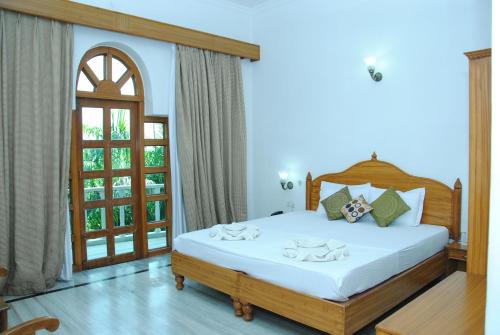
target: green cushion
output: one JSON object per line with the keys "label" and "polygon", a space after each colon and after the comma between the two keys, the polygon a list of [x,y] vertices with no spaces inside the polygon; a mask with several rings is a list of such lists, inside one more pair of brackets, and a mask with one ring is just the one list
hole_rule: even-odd
{"label": "green cushion", "polygon": [[380,227],[386,227],[390,225],[393,221],[411,209],[403,200],[393,188],[389,188],[378,198],[370,204],[374,208],[370,213]]}
{"label": "green cushion", "polygon": [[343,218],[343,215],[340,210],[346,204],[352,200],[352,198],[350,194],[347,186],[337,192],[331,195],[325,199],[320,202],[324,207],[327,214],[328,220],[337,220]]}

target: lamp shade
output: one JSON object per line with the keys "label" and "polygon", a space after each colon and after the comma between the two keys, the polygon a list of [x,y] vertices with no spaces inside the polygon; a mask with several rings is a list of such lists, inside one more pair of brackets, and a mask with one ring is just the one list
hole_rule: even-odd
{"label": "lamp shade", "polygon": [[376,58],[374,57],[368,57],[364,59],[365,64],[368,66],[374,66],[376,63]]}
{"label": "lamp shade", "polygon": [[279,174],[280,180],[287,180],[288,178],[288,172],[284,171],[280,171]]}

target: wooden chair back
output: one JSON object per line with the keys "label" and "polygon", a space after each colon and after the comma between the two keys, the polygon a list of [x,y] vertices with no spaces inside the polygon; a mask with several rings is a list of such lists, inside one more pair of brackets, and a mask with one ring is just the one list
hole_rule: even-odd
{"label": "wooden chair back", "polygon": [[[7,306],[1,297],[0,299],[0,335],[35,335],[37,331],[46,330],[52,332],[58,329],[60,323],[58,319],[53,317],[40,317],[20,324],[10,329],[7,329]],[[5,268],[0,266],[0,278],[8,276],[8,270]]]}
{"label": "wooden chair back", "polygon": [[60,323],[58,319],[53,317],[40,317],[20,324],[12,328],[0,333],[0,335],[35,335],[37,331],[46,330],[52,332],[56,331],[59,327]]}

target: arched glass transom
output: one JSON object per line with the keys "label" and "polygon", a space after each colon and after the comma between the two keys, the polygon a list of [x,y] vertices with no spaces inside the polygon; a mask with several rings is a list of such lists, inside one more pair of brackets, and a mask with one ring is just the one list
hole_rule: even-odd
{"label": "arched glass transom", "polygon": [[80,63],[77,82],[77,96],[104,98],[124,98],[128,100],[134,97],[141,98],[143,95],[142,82],[137,67],[129,57],[124,53],[116,49],[108,47],[98,47],[87,52]]}

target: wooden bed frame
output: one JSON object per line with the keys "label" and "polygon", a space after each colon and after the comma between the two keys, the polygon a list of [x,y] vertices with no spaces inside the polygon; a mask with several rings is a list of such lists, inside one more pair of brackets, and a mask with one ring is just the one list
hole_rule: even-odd
{"label": "wooden bed frame", "polygon": [[[338,335],[353,334],[433,281],[446,275],[447,259],[442,251],[411,268],[364,292],[353,296],[347,302],[339,302],[322,299],[292,290],[254,278],[244,273],[215,265],[174,251],[172,255],[172,270],[175,275],[177,289],[182,290],[184,286],[183,281],[187,277],[231,296],[236,316],[243,316],[244,320],[250,321],[253,317],[253,306],[257,306],[328,333]],[[426,192],[422,222],[448,227],[451,238],[457,239],[460,233],[461,191],[461,184],[458,178],[453,189],[435,180],[410,175],[390,163],[378,160],[375,152],[370,160],[361,162],[340,173],[325,174],[313,180],[310,173],[306,177],[306,210],[315,210],[319,203],[321,181],[352,185],[370,182],[373,186],[383,188],[394,187],[399,190],[404,191],[425,186]]]}

